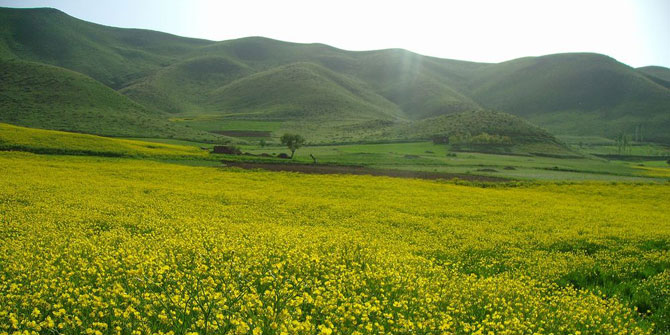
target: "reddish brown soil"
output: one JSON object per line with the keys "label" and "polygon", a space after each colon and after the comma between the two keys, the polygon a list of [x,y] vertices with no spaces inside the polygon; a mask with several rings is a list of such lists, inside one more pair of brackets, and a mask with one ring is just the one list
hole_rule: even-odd
{"label": "reddish brown soil", "polygon": [[385,176],[404,178],[408,178],[429,179],[433,180],[438,179],[452,179],[456,178],[469,181],[490,182],[504,182],[510,180],[504,178],[488,176],[434,172],[401,170],[391,169],[377,169],[359,166],[325,165],[303,164],[260,163],[230,162],[224,161],[225,166],[230,167],[236,167],[246,169],[261,169],[271,171],[284,171],[297,172],[309,174],[339,174],[362,175]]}

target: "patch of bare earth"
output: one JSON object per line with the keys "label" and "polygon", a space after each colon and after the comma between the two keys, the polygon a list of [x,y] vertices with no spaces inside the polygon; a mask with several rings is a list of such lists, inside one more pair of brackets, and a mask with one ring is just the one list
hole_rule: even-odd
{"label": "patch of bare earth", "polygon": [[310,174],[339,174],[362,175],[385,176],[404,178],[412,178],[436,180],[437,179],[452,179],[456,178],[469,181],[490,182],[505,182],[510,180],[505,178],[477,175],[436,172],[387,169],[378,169],[360,166],[325,165],[311,164],[263,163],[231,162],[224,160],[225,167],[235,167],[245,169],[261,169],[271,171],[283,171],[296,172]]}

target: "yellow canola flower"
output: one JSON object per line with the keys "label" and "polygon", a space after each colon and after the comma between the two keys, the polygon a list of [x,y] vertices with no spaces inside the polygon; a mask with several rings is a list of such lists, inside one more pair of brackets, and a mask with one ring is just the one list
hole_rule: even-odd
{"label": "yellow canola flower", "polygon": [[251,171],[232,171],[126,159],[53,156],[0,152],[0,176],[0,199],[0,334],[26,333],[103,334],[335,334],[535,334],[651,334],[665,324],[651,325],[622,296],[579,287],[581,278],[622,280],[638,293],[660,302],[670,301],[670,255],[666,249],[670,236],[670,188],[666,185],[583,183],[484,188],[440,182],[365,176],[305,175]]}

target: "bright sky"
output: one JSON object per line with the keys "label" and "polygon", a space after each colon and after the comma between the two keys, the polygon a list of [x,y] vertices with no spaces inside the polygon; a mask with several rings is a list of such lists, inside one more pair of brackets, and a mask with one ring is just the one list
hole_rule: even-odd
{"label": "bright sky", "polygon": [[367,50],[389,48],[401,48],[422,54],[444,58],[486,62],[498,62],[520,57],[566,52],[593,52],[605,54],[632,66],[660,65],[670,67],[670,0],[441,0],[372,1],[358,0],[321,1],[317,0],[235,0],[231,1],[199,0],[50,0],[0,0],[0,7],[54,7],[83,20],[113,26],[151,29],[183,36],[220,40],[251,36],[263,36],[286,41],[307,43],[318,42],[349,50]]}

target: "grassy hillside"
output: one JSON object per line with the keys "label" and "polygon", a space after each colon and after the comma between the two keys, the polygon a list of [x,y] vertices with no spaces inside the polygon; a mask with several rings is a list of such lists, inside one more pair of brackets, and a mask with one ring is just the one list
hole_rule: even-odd
{"label": "grassy hillside", "polygon": [[145,30],[115,28],[94,24],[77,19],[57,10],[48,8],[32,9],[19,9],[1,8],[0,13],[0,55],[3,59],[16,58],[55,65],[83,73],[115,89],[125,86],[131,81],[142,77],[164,66],[171,64],[192,51],[196,47],[213,43],[209,41],[179,37],[168,34]]}
{"label": "grassy hillside", "polygon": [[198,54],[209,55],[223,55],[244,63],[259,71],[267,70],[273,67],[298,62],[311,62],[320,64],[339,72],[351,66],[351,62],[355,61],[356,52],[346,51],[322,44],[315,43],[309,44],[287,42],[255,36],[217,42],[203,47],[198,50]]}
{"label": "grassy hillside", "polygon": [[0,121],[30,127],[72,131],[114,136],[169,137],[201,140],[206,141],[227,141],[225,137],[191,129],[169,122],[163,114],[150,111],[108,87],[82,74],[54,66],[15,60],[0,61]]}
{"label": "grassy hillside", "polygon": [[[258,37],[253,37],[218,43],[198,50],[198,54],[205,55],[165,68],[121,91],[145,105],[171,112],[215,112],[221,109],[216,106],[205,106],[203,98],[206,94],[215,95],[214,101],[223,101],[219,105],[237,104],[234,100],[239,97],[222,96],[219,88],[242,76],[276,70],[294,63],[310,64],[313,68],[321,66],[320,73],[327,69],[331,71],[327,76],[332,79],[337,76],[337,85],[357,86],[345,89],[356,92],[359,96],[382,96],[366,99],[373,109],[383,109],[393,113],[400,109],[406,118],[418,119],[430,116],[479,108],[478,104],[452,87],[454,78],[440,75],[448,72],[448,67],[444,67],[438,61],[403,50],[384,50],[366,53],[349,52],[317,44],[299,44],[282,42]],[[286,80],[287,87],[282,89],[282,100],[263,101],[264,107],[259,113],[262,117],[267,110],[269,118],[276,118],[274,109],[323,109],[304,99],[305,91],[290,82],[299,78],[273,76],[272,81]],[[320,93],[324,100],[351,100],[334,90],[327,90]],[[367,114],[371,109],[357,107],[356,115],[366,118],[378,117],[377,112]],[[265,92],[268,87],[254,87],[258,82],[245,82],[247,89]],[[329,114],[338,107],[325,107]],[[201,69],[208,70],[201,76]],[[345,113],[342,118],[351,118]],[[270,96],[275,97],[274,92],[270,92]],[[242,92],[244,99],[249,98]]]}
{"label": "grassy hillside", "polygon": [[388,138],[412,140],[428,140],[433,139],[439,142],[445,142],[456,148],[487,152],[538,153],[573,156],[577,154],[569,149],[548,132],[520,118],[506,113],[491,111],[470,111],[466,112],[445,115],[393,126],[381,134],[378,138]]}
{"label": "grassy hillside", "polygon": [[119,91],[134,100],[150,108],[171,113],[186,112],[190,113],[206,111],[206,105],[212,91],[231,82],[232,81],[253,73],[253,70],[244,64],[226,57],[214,56],[202,56],[188,59],[164,68],[151,75],[146,77]]}
{"label": "grassy hillside", "polygon": [[477,104],[461,93],[462,79],[474,70],[484,64],[426,57],[405,50],[395,49],[359,52],[345,51],[321,44],[303,44],[284,42],[261,37],[248,37],[219,43],[201,48],[200,52],[210,55],[219,55],[224,54],[259,70],[264,70],[294,62],[308,62],[320,65],[335,72],[356,78],[368,84],[373,91],[398,104],[408,117],[417,118],[448,112],[461,111],[476,108]]}
{"label": "grassy hillside", "polygon": [[665,67],[659,66],[645,66],[647,67],[643,67],[637,68],[638,71],[646,74],[666,81],[670,81],[670,69]]}
{"label": "grassy hillside", "polygon": [[93,135],[82,134],[22,127],[0,123],[0,151],[22,151],[46,154],[87,155],[100,156],[131,157],[166,158],[202,158],[207,156],[207,152],[192,146],[186,146],[102,137]]}
{"label": "grassy hillside", "polygon": [[649,66],[645,67],[635,69],[646,76],[651,80],[658,84],[670,89],[670,69],[664,67],[658,66]]}
{"label": "grassy hillside", "polygon": [[405,50],[392,49],[367,52],[357,54],[358,62],[350,74],[356,76],[369,83],[381,95],[398,105],[409,119],[418,119],[482,108],[479,104],[468,97],[467,92],[463,92],[459,86],[462,79],[474,69],[478,68],[481,64],[436,59],[419,55]]}
{"label": "grassy hillside", "polygon": [[394,104],[369,90],[364,83],[338,74],[318,65],[309,63],[295,63],[278,67],[243,78],[212,92],[211,99],[211,108],[226,114],[238,115],[250,118],[291,120],[318,119],[334,120],[351,119],[397,119],[401,117],[401,112]]}
{"label": "grassy hillside", "polygon": [[[354,52],[337,49],[323,44],[303,44],[283,42],[260,37],[250,37],[222,42],[201,48],[199,52],[209,55],[226,55],[259,71],[263,71],[291,63],[304,62],[320,65],[334,72],[365,83],[370,94],[378,94],[397,105],[406,118],[417,119],[441,114],[475,109],[480,107],[459,89],[462,77],[483,64],[440,59],[422,56],[408,51],[395,49],[364,52]],[[388,108],[381,104],[380,108]]]}
{"label": "grassy hillside", "polygon": [[545,127],[554,133],[579,135],[590,134],[612,137],[622,132],[632,133],[637,125],[644,129],[645,139],[665,142],[670,141],[670,90],[653,82],[633,69],[605,56],[594,54],[560,54],[540,57],[525,58],[487,66],[477,71],[470,84],[474,98],[485,106],[522,116],[535,123]]}
{"label": "grassy hillside", "polygon": [[498,64],[487,64],[464,62],[426,57],[402,50],[385,50],[365,52],[348,52],[322,46],[287,43],[260,38],[247,38],[227,42],[205,48],[210,52],[223,52],[256,68],[269,68],[296,60],[316,63],[335,71],[363,81],[376,93],[397,105],[407,119],[420,119],[486,107],[497,109],[526,118],[556,133],[614,137],[622,132],[632,133],[637,128],[642,128],[647,140],[667,142],[670,123],[667,111],[670,106],[670,91],[631,68],[608,57],[594,54],[562,54],[520,59]]}
{"label": "grassy hillside", "polygon": [[446,115],[422,120],[400,126],[392,131],[396,133],[400,136],[405,136],[409,139],[430,139],[436,135],[447,135],[468,133],[474,136],[483,133],[487,133],[492,135],[507,136],[515,143],[544,142],[548,142],[559,143],[550,133],[518,117],[506,113],[493,111],[470,111],[466,112]]}

